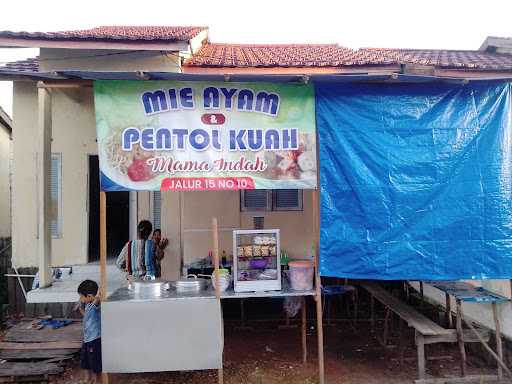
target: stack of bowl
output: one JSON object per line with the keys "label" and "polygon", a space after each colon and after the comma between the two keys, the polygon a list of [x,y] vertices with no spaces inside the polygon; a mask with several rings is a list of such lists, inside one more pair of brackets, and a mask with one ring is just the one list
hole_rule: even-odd
{"label": "stack of bowl", "polygon": [[[226,291],[229,287],[231,283],[231,277],[229,273],[229,270],[225,269],[219,269],[219,279],[218,279],[220,283],[219,288],[220,286],[220,291],[222,292]],[[216,280],[215,271],[214,271],[211,276],[212,283],[214,290],[216,287]]]}

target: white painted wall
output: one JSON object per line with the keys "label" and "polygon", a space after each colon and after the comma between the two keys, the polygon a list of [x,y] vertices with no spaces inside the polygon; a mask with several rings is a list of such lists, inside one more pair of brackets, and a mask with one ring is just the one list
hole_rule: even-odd
{"label": "white painted wall", "polygon": [[9,130],[0,123],[0,238],[11,237],[11,217],[10,178],[11,143],[10,134]]}
{"label": "white painted wall", "polygon": [[[52,152],[62,153],[62,237],[52,240],[52,266],[88,263],[88,155],[97,154],[96,132],[93,93],[92,88],[75,88],[71,89],[52,89]],[[18,267],[38,266],[37,241],[36,149],[37,139],[37,88],[35,82],[23,81],[15,81],[13,89],[13,215],[12,219],[13,259]],[[122,51],[93,50],[41,49],[41,70],[46,71],[60,70],[133,71],[159,71],[178,72],[180,64],[176,55],[164,55],[157,51],[116,54]],[[149,193],[141,193],[138,199],[138,219],[149,218]]]}
{"label": "white painted wall", "polygon": [[[92,89],[87,87],[79,89],[52,90],[52,152],[62,153],[62,237],[52,240],[52,265],[61,265],[83,263],[87,263],[88,231],[87,197],[88,191],[88,154],[97,154],[96,136]],[[13,112],[14,117],[13,142],[14,157],[13,162],[13,258],[19,267],[38,266],[36,241],[37,237],[37,197],[35,188],[37,177],[36,173],[37,113],[37,91],[36,84],[32,82],[15,82]]]}

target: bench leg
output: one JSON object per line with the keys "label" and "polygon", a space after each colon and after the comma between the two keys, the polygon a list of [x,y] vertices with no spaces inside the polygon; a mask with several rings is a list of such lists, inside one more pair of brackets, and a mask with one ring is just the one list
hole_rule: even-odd
{"label": "bench leg", "polygon": [[357,288],[355,288],[355,289],[352,293],[352,298],[354,306],[354,321],[355,327],[357,327],[358,313],[358,295]]}
{"label": "bench leg", "polygon": [[424,291],[423,282],[421,281],[419,282],[420,286],[420,311],[423,311],[424,307]]}
{"label": "bench leg", "polygon": [[306,334],[307,326],[307,314],[306,297],[303,297],[302,301],[301,312],[301,329],[302,351],[303,353],[302,358],[304,364],[305,364],[307,360],[307,332]]}
{"label": "bench leg", "polygon": [[453,321],[451,313],[451,304],[450,295],[446,293],[445,296],[445,317],[446,327],[451,329],[452,327],[453,329]]}
{"label": "bench leg", "polygon": [[418,377],[420,380],[425,379],[426,374],[425,361],[426,363],[425,354],[425,349],[424,336],[417,332],[416,333],[417,354],[418,364]]}
{"label": "bench leg", "polygon": [[466,376],[466,355],[464,342],[464,338],[462,326],[462,305],[460,300],[456,300],[457,308],[456,324],[457,338],[458,344],[461,357],[461,376],[464,377]]}
{"label": "bench leg", "polygon": [[371,332],[374,333],[375,331],[375,300],[373,296],[374,295],[371,295],[370,302],[370,314],[371,328]]}
{"label": "bench leg", "polygon": [[402,366],[404,362],[404,355],[406,347],[406,339],[404,334],[404,330],[405,326],[404,327],[404,322],[400,317],[399,319],[399,362],[400,366]]}
{"label": "bench leg", "polygon": [[389,325],[391,314],[391,310],[388,308],[386,308],[386,310],[384,324],[383,342],[384,346],[386,346],[388,342],[389,330]]}
{"label": "bench leg", "polygon": [[[492,305],[493,317],[495,325],[496,345],[497,353],[500,360],[503,361],[503,351],[501,335],[500,324],[497,310],[497,306],[496,302],[492,302]],[[503,370],[500,364],[498,364],[498,379],[501,380],[503,379]]]}

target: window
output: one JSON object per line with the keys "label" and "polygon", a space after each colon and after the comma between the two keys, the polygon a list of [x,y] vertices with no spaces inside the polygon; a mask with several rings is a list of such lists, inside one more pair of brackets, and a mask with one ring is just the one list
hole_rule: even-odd
{"label": "window", "polygon": [[298,211],[303,209],[303,195],[302,190],[290,189],[284,190],[249,190],[241,191],[241,211]]}
{"label": "window", "polygon": [[153,192],[152,201],[152,219],[153,229],[161,229],[161,192],[159,191],[155,191]]}
{"label": "window", "polygon": [[50,212],[50,229],[52,238],[62,238],[62,153],[51,153],[50,187],[51,207]]}
{"label": "window", "polygon": [[273,210],[278,211],[288,211],[303,210],[303,203],[302,190],[290,189],[285,189],[281,190],[273,190]]}

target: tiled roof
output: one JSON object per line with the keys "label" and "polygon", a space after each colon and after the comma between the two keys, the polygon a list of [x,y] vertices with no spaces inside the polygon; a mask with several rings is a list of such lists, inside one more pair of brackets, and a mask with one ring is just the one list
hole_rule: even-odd
{"label": "tiled roof", "polygon": [[512,70],[512,55],[492,53],[477,51],[437,50],[423,50],[367,48],[354,50],[333,44],[329,45],[262,45],[218,44],[210,43],[203,46],[192,58],[185,62],[185,65],[199,67],[336,67],[370,65],[401,64],[411,64],[430,65],[445,68],[475,69],[488,70]]}
{"label": "tiled roof", "polygon": [[33,57],[35,58],[30,58],[14,62],[7,63],[3,66],[0,66],[0,72],[2,71],[21,72],[19,73],[28,72],[39,72],[39,64],[38,57]]}
{"label": "tiled roof", "polygon": [[138,40],[151,41],[188,41],[208,27],[200,27],[160,26],[102,26],[94,28],[82,30],[51,32],[22,32],[0,31],[0,37],[45,40],[123,40],[134,41]]}
{"label": "tiled roof", "polygon": [[[335,44],[325,45],[260,45],[206,44],[193,57],[185,62],[185,66],[226,68],[241,67],[271,67],[338,67],[410,64],[434,66],[440,68],[448,68],[465,70],[502,71],[512,71],[512,54],[502,54],[477,51],[425,50],[367,48],[356,50],[341,47]],[[0,72],[5,71],[25,73],[37,72],[39,68],[38,58],[30,58],[0,66]]]}
{"label": "tiled roof", "polygon": [[[220,67],[320,67],[328,66],[333,67],[348,65],[365,65],[370,64],[366,58],[349,48],[341,47],[336,44],[321,44],[259,45],[229,44],[209,43],[200,48],[185,64],[191,66]],[[383,64],[383,62],[378,62],[377,64]]]}
{"label": "tiled roof", "polygon": [[358,50],[361,52],[366,52],[377,57],[399,63],[426,65],[434,66],[443,68],[493,70],[512,70],[512,54],[503,54],[478,51],[450,50],[429,50],[397,49],[366,48]]}

